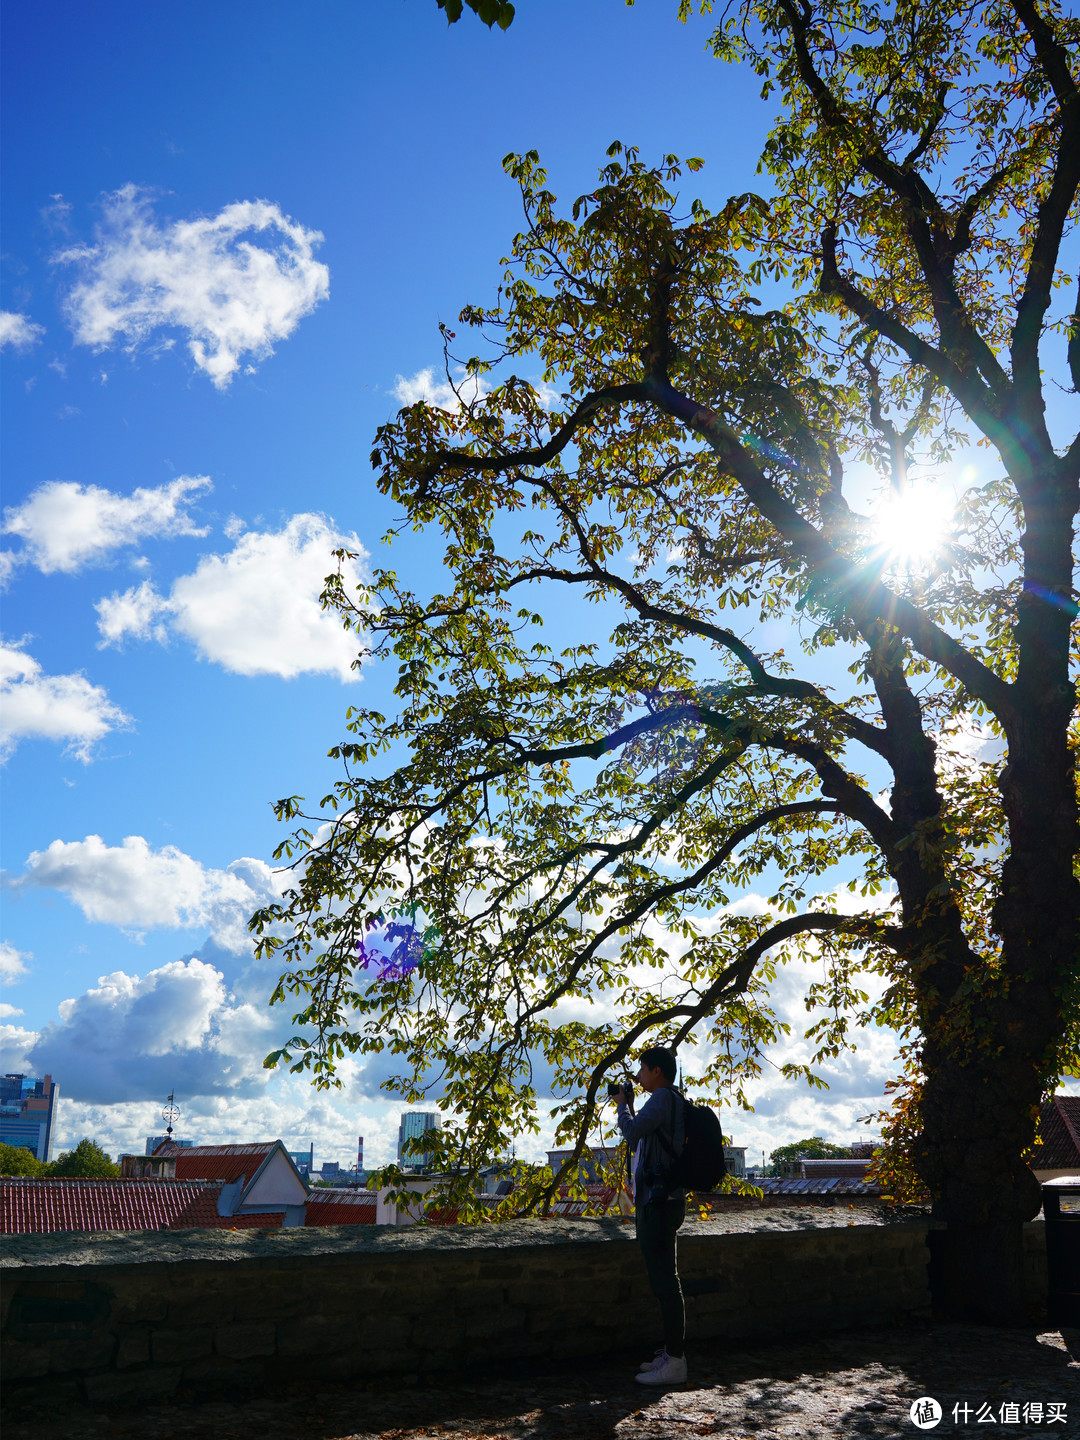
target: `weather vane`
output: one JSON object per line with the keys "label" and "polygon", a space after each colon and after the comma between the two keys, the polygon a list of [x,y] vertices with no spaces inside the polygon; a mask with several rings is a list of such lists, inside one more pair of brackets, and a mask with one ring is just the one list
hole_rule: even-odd
{"label": "weather vane", "polygon": [[175,1102],[174,1092],[172,1090],[167,1098],[167,1102],[162,1111],[162,1117],[167,1123],[166,1134],[171,1142],[173,1131],[173,1122],[181,1116],[181,1109]]}

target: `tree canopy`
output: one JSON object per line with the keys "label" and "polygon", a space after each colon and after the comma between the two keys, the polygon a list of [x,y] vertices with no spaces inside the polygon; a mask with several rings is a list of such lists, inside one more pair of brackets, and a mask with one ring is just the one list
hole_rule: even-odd
{"label": "tree canopy", "polygon": [[83,1137],[72,1150],[61,1153],[54,1162],[39,1161],[29,1149],[0,1144],[0,1174],[38,1178],[118,1178],[121,1171],[97,1142]]}
{"label": "tree canopy", "polygon": [[[700,1048],[692,1083],[740,1104],[782,1027],[769,1001],[777,965],[795,953],[820,955],[823,977],[808,988],[814,1058],[784,1068],[812,1083],[859,1026],[879,1019],[907,1040],[888,1147],[931,1191],[956,1243],[944,1268],[978,1313],[1016,1311],[1022,1286],[1019,1222],[1039,1204],[1025,1156],[1039,1098],[1078,1063],[1080,964],[1072,531],[1078,506],[1080,436],[1054,433],[1044,366],[1080,389],[1080,331],[1061,248],[1075,223],[1080,164],[1079,22],[1051,2],[835,4],[766,0],[726,9],[711,41],[719,59],[752,66],[781,108],[762,160],[771,190],[711,208],[683,193],[700,160],[648,162],[616,142],[592,191],[561,207],[536,152],[506,157],[526,212],[493,304],[469,306],[444,342],[457,408],[411,405],[379,431],[372,459],[380,488],[402,506],[395,544],[422,526],[445,537],[444,588],[419,597],[386,567],[357,595],[332,576],[326,594],[366,654],[398,664],[399,714],[350,709],[341,780],[313,813],[291,796],[276,809],[296,830],[279,853],[294,863],[292,889],[252,919],[263,950],[287,961],[274,999],[295,998],[297,1035],[271,1057],[328,1084],[345,1054],[392,1053],[407,1101],[435,1090],[448,1118],[436,1141],[461,1204],[479,1165],[537,1123],[535,1066],[561,1099],[559,1139],[585,1144],[608,1076],[643,1042]],[[978,482],[961,487],[937,536],[929,518],[949,484],[949,460],[968,442],[981,446]],[[370,964],[389,922],[414,934],[411,957]],[[574,597],[573,621],[558,635],[547,597],[556,588]],[[770,892],[763,914],[733,903],[755,885]],[[926,532],[908,549],[897,538],[914,513]],[[560,1175],[524,1200],[545,1203]],[[871,1005],[865,976],[886,982]]]}
{"label": "tree canopy", "polygon": [[801,1158],[825,1159],[830,1158],[848,1158],[851,1154],[850,1148],[829,1142],[819,1135],[779,1147],[770,1153],[770,1162],[775,1172],[779,1173],[780,1167],[786,1162],[793,1162]]}

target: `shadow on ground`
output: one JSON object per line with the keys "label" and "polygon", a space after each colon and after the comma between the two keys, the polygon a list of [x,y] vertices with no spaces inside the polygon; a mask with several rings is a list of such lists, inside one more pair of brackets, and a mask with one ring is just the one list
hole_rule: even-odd
{"label": "shadow on ground", "polygon": [[[690,1348],[690,1383],[659,1394],[635,1383],[633,1375],[641,1356],[528,1367],[463,1377],[414,1377],[314,1391],[283,1383],[278,1393],[251,1400],[178,1403],[107,1414],[86,1407],[48,1406],[47,1381],[29,1407],[9,1415],[4,1440],[67,1440],[98,1435],[124,1440],[178,1436],[194,1440],[419,1440],[423,1436],[459,1440],[656,1440],[721,1434],[734,1440],[773,1440],[773,1436],[864,1440],[921,1434],[908,1416],[913,1399],[934,1396],[945,1411],[936,1434],[989,1433],[981,1427],[994,1423],[1002,1435],[1080,1436],[1080,1332],[995,1331],[969,1326],[939,1324],[753,1345],[714,1342]],[[1049,1423],[1050,1405],[1065,1406],[1065,1423]]]}

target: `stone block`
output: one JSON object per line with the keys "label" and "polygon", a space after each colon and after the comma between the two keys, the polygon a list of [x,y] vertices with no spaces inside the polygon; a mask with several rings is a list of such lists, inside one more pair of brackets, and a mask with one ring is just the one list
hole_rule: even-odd
{"label": "stone block", "polygon": [[226,1392],[231,1396],[239,1392],[258,1390],[269,1378],[266,1362],[255,1359],[244,1361],[212,1356],[190,1362],[182,1367],[182,1390],[202,1394]]}
{"label": "stone block", "polygon": [[248,1275],[231,1294],[231,1317],[238,1322],[255,1322],[263,1320],[269,1312],[282,1320],[301,1317],[315,1304],[319,1303],[318,1288],[305,1285],[305,1277],[299,1275],[292,1291],[288,1296],[281,1296],[260,1286],[257,1276]]}
{"label": "stone block", "polygon": [[120,1336],[116,1359],[116,1367],[121,1370],[131,1366],[150,1362],[150,1338],[148,1330],[140,1328],[125,1331]]}
{"label": "stone block", "polygon": [[361,1317],[354,1317],[353,1323],[347,1326],[341,1322],[310,1315],[297,1320],[280,1321],[276,1326],[276,1353],[284,1359],[319,1354],[329,1354],[345,1350],[355,1344],[360,1336],[362,1323]]}
{"label": "stone block", "polygon": [[180,1382],[181,1370],[179,1366],[156,1366],[152,1369],[122,1373],[112,1372],[86,1377],[83,1383],[87,1400],[94,1405],[106,1405],[118,1402],[133,1404],[158,1402],[174,1395]]}
{"label": "stone block", "polygon": [[[454,1312],[462,1315],[481,1310],[496,1309],[503,1304],[504,1295],[503,1286],[477,1282],[473,1284],[456,1286],[453,1293],[452,1302]],[[427,1296],[425,1291],[425,1311],[431,1313],[426,1304]]]}
{"label": "stone block", "polygon": [[[233,1297],[224,1295],[215,1287],[197,1286],[187,1294],[178,1288],[169,1298],[165,1320],[165,1328],[179,1330],[204,1327],[209,1316],[216,1322],[227,1323],[233,1319]],[[264,1296],[264,1316],[268,1309],[277,1309],[270,1297]]]}
{"label": "stone block", "polygon": [[499,1339],[499,1352],[502,1353],[502,1338],[525,1328],[526,1310],[501,1307],[496,1310],[471,1314],[465,1319],[464,1332],[467,1340],[486,1339]]}
{"label": "stone block", "polygon": [[275,1351],[275,1328],[273,1323],[265,1322],[261,1324],[233,1324],[217,1327],[214,1332],[214,1350],[217,1355],[236,1360],[273,1355]]}
{"label": "stone block", "polygon": [[5,1339],[3,1349],[3,1372],[5,1381],[43,1376],[49,1371],[50,1349],[47,1344],[23,1344]]}
{"label": "stone block", "polygon": [[492,1280],[509,1281],[516,1280],[521,1277],[524,1267],[521,1263],[492,1262],[490,1263],[481,1263],[477,1268],[477,1278],[481,1280]]}
{"label": "stone block", "polygon": [[49,1346],[49,1369],[51,1373],[60,1374],[104,1368],[111,1364],[117,1345],[116,1335],[104,1330],[91,1330],[86,1332],[54,1339]]}
{"label": "stone block", "polygon": [[110,1312],[110,1320],[117,1325],[158,1324],[165,1319],[167,1308],[166,1298],[159,1288],[144,1287],[136,1284],[126,1286],[114,1296]]}
{"label": "stone block", "polygon": [[180,1329],[161,1329],[153,1332],[151,1341],[152,1357],[155,1365],[180,1365],[210,1355],[212,1351],[212,1332],[209,1327]]}

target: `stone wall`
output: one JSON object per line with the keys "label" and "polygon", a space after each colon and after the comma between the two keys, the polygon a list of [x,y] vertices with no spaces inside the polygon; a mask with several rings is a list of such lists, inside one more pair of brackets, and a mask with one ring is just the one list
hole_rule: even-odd
{"label": "stone wall", "polygon": [[[5,1237],[2,1291],[4,1398],[18,1398],[29,1386],[109,1404],[157,1400],[176,1393],[250,1390],[284,1379],[327,1380],[395,1373],[406,1381],[423,1372],[614,1351],[655,1342],[658,1322],[630,1225],[588,1220],[398,1230],[355,1227],[306,1230]],[[691,1348],[717,1340],[879,1325],[928,1317],[926,1221],[815,1223],[804,1210],[790,1228],[773,1212],[765,1229],[726,1230],[729,1220],[687,1224],[679,1242]],[[1028,1227],[1031,1274],[1037,1286],[1042,1225]]]}

